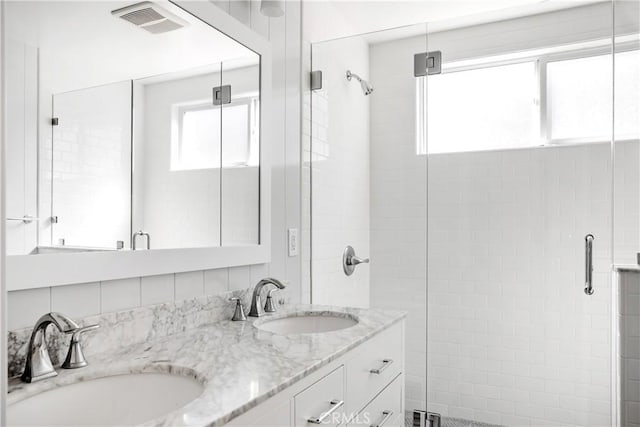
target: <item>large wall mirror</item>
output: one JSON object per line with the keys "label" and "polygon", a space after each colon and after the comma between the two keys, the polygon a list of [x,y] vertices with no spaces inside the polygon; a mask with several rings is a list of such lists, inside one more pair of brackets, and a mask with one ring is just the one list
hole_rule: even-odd
{"label": "large wall mirror", "polygon": [[[14,2],[6,3],[6,83],[8,108],[7,127],[7,247],[10,289],[38,286],[36,277],[11,281],[35,262],[40,269],[57,260],[112,260],[114,253],[169,251],[162,256],[175,260],[186,259],[186,252],[175,252],[189,248],[189,263],[170,262],[165,268],[175,271],[223,266],[204,261],[194,264],[193,258],[212,259],[233,265],[266,261],[265,202],[268,181],[265,177],[265,107],[270,61],[267,43],[245,33],[208,2],[127,2],[119,1],[54,1]],[[210,249],[263,248],[246,259]],[[150,272],[142,268],[126,270],[121,276],[157,273],[155,266]],[[165,262],[147,255],[135,255],[142,264]],[[226,30],[238,28],[239,34],[227,34],[213,27],[219,19]],[[62,285],[89,277],[58,277]]]}

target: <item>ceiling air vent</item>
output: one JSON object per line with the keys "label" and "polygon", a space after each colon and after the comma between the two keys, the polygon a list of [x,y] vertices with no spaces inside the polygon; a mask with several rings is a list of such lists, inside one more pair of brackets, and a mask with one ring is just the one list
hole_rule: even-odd
{"label": "ceiling air vent", "polygon": [[157,34],[164,33],[178,29],[188,25],[188,22],[169,12],[156,4],[146,1],[112,11],[112,15],[120,18],[132,24],[153,34]]}

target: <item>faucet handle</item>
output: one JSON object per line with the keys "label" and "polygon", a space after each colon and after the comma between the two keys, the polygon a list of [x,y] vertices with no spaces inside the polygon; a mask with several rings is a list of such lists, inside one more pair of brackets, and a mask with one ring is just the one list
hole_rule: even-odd
{"label": "faucet handle", "polygon": [[72,335],[69,349],[65,360],[61,367],[65,369],[73,369],[83,367],[88,365],[80,344],[80,336],[85,332],[98,329],[101,325],[96,324],[83,327],[81,327],[71,331]]}
{"label": "faucet handle", "polygon": [[272,293],[281,290],[278,288],[274,288],[269,290],[267,294],[267,298],[265,303],[264,310],[267,313],[272,313],[277,311],[276,306],[273,301],[272,294]]}
{"label": "faucet handle", "polygon": [[234,321],[246,321],[247,319],[241,302],[241,298],[237,297],[233,297],[228,300],[231,301],[236,301],[236,305],[234,314],[231,320]]}

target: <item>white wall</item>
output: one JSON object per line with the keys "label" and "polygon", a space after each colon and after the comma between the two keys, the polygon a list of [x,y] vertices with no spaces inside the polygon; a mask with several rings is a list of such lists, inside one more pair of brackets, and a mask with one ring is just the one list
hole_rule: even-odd
{"label": "white wall", "polygon": [[[5,279],[5,254],[6,236],[4,227],[0,227],[0,336],[4,337],[7,336],[7,297]],[[5,158],[6,143],[5,126],[5,102],[0,105],[0,222],[5,223]],[[0,372],[0,425],[6,425],[5,408],[7,381],[7,370],[3,369]],[[5,62],[0,63],[0,99],[5,99]],[[0,339],[0,366],[7,366],[7,341]],[[4,58],[5,50],[5,39],[4,35],[0,30],[0,57]],[[0,26],[4,27],[4,3],[0,1]]]}
{"label": "white wall", "polygon": [[[289,282],[289,295],[292,302],[300,301],[300,257],[287,257],[286,228],[300,228],[300,26],[300,2],[287,0],[285,16],[280,18],[266,18],[259,13],[259,2],[226,0],[216,4],[253,30],[272,42],[274,70],[273,91],[276,107],[272,114],[275,125],[273,144],[271,148],[272,176],[272,247],[270,264],[239,267],[202,272],[184,273],[153,278],[133,278],[119,281],[84,284],[11,292],[8,296],[8,329],[31,326],[35,318],[45,312],[58,309],[72,316],[95,314],[148,303],[155,303],[204,294],[218,293],[225,288],[250,287],[263,277],[272,276]],[[208,286],[206,277],[218,277],[222,277],[221,283],[213,279],[209,281],[223,284]],[[156,297],[145,298],[147,292],[155,293]],[[83,313],[75,312],[74,306]]]}
{"label": "white wall", "polygon": [[314,44],[312,54],[313,68],[323,72],[323,88],[312,93],[311,97],[312,135],[314,135],[311,145],[311,192],[313,203],[311,215],[312,243],[311,271],[312,275],[312,299],[313,303],[363,307],[368,307],[370,266],[365,264],[358,266],[352,276],[345,276],[342,265],[342,254],[347,245],[353,246],[358,256],[369,257],[370,252],[369,237],[370,220],[369,205],[369,97],[364,95],[357,80],[347,81],[345,71],[350,70],[367,80],[369,67],[368,46],[362,39],[353,39]]}
{"label": "white wall", "polygon": [[[6,209],[7,217],[20,218],[26,215],[37,216],[37,207],[36,203],[37,191],[36,179],[37,175],[37,148],[38,144],[37,133],[34,127],[37,115],[38,67],[38,52],[37,48],[12,40],[7,42],[5,51],[7,62],[12,66],[6,69],[5,78],[7,82],[7,103],[14,107],[7,110],[7,121],[12,124],[7,130],[5,149],[8,160],[6,164],[6,175],[12,177],[6,188]],[[37,245],[37,223],[25,224],[18,221],[7,221],[6,226],[7,254],[26,254]]]}

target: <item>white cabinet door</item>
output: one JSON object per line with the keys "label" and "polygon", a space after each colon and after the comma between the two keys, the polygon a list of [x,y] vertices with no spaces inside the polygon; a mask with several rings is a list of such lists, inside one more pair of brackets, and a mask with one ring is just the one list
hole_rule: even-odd
{"label": "white cabinet door", "polygon": [[350,359],[346,366],[347,384],[347,412],[354,413],[359,411],[376,395],[394,379],[397,375],[403,371],[404,360],[403,347],[403,328],[402,323],[398,323],[366,342],[357,350],[357,356]]}
{"label": "white cabinet door", "polygon": [[349,427],[359,427],[364,426],[369,427],[402,427],[404,423],[404,419],[402,399],[402,383],[402,375],[399,375],[379,394],[350,422]]}
{"label": "white cabinet door", "polygon": [[[294,397],[295,427],[308,427],[320,425],[325,426],[338,426],[344,424],[347,418],[344,406],[344,367],[341,366]],[[314,419],[318,421],[316,423],[309,421]]]}

